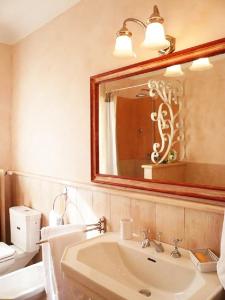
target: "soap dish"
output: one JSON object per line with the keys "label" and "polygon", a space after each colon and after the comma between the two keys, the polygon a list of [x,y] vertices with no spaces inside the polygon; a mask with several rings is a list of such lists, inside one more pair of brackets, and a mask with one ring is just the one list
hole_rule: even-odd
{"label": "soap dish", "polygon": [[197,268],[200,272],[213,272],[217,270],[217,263],[219,259],[210,249],[193,249],[195,250],[190,250],[190,257],[193,263]]}

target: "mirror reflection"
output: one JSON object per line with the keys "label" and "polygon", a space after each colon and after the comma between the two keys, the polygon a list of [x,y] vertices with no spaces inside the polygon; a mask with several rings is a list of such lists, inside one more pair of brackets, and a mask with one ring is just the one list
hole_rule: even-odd
{"label": "mirror reflection", "polygon": [[224,109],[225,105],[225,54],[206,58],[201,58],[189,63],[171,66],[165,69],[133,76],[100,84],[99,89],[99,173],[133,178],[157,180],[167,182],[183,183],[225,187],[225,141],[224,137],[225,127]]}

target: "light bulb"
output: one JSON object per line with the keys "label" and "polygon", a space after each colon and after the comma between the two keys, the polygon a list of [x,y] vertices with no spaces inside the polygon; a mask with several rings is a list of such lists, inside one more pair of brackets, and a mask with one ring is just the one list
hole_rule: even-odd
{"label": "light bulb", "polygon": [[152,22],[154,23],[149,23],[146,29],[145,34],[145,39],[143,43],[143,46],[155,50],[159,50],[164,49],[170,46],[170,44],[168,40],[166,40],[164,30],[164,28],[162,24],[158,22]]}
{"label": "light bulb", "polygon": [[133,53],[132,42],[131,37],[130,37],[127,35],[118,35],[116,39],[115,48],[113,54],[114,56],[121,57],[134,57],[136,56],[134,52]]}
{"label": "light bulb", "polygon": [[201,71],[210,69],[214,66],[210,63],[209,58],[205,57],[206,58],[200,58],[193,61],[191,66],[188,68],[192,71]]}
{"label": "light bulb", "polygon": [[164,75],[166,77],[172,77],[183,76],[184,74],[182,70],[181,65],[177,64],[179,65],[174,65],[167,67],[165,72]]}

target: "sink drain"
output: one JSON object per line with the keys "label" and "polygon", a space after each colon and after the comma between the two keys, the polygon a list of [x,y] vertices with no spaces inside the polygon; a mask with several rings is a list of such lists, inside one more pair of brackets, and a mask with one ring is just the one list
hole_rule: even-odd
{"label": "sink drain", "polygon": [[139,293],[147,297],[150,297],[151,296],[151,292],[147,289],[143,289],[139,290]]}

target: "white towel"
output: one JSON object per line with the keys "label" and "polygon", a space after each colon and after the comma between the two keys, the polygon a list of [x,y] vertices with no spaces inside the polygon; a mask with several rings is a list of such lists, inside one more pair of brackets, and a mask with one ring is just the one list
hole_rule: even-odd
{"label": "white towel", "polygon": [[42,244],[42,253],[44,266],[45,276],[45,287],[48,299],[49,300],[59,300],[63,299],[62,292],[62,277],[60,267],[60,263],[64,250],[69,244],[73,244],[80,241],[85,238],[85,233],[82,231],[86,228],[82,225],[75,225],[70,224],[66,225],[62,225],[53,227],[48,226],[41,229],[41,237],[43,240],[48,239],[49,242]]}
{"label": "white towel", "polygon": [[221,241],[220,258],[217,264],[217,273],[220,281],[224,289],[225,289],[225,217],[224,219],[222,233]]}

